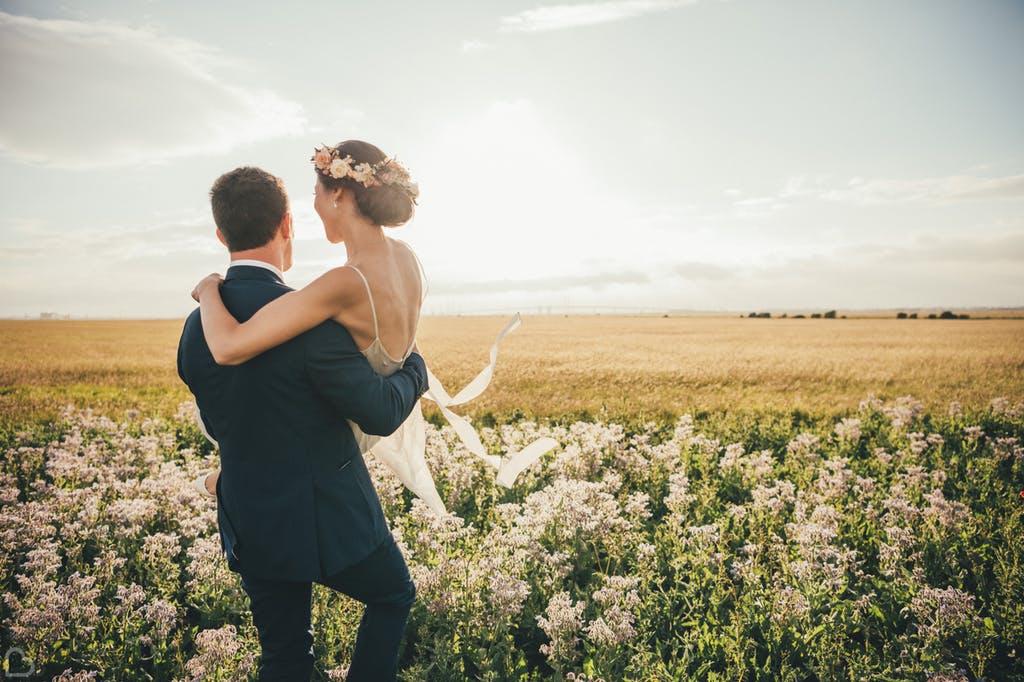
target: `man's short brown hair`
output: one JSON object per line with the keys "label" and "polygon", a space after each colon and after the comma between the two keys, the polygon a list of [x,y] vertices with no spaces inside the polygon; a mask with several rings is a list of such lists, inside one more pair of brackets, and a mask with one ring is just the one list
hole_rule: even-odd
{"label": "man's short brown hair", "polygon": [[283,218],[289,209],[288,200],[282,180],[257,167],[246,166],[237,168],[222,175],[215,181],[210,191],[211,206],[215,222],[231,252],[248,250],[264,246],[272,240]]}

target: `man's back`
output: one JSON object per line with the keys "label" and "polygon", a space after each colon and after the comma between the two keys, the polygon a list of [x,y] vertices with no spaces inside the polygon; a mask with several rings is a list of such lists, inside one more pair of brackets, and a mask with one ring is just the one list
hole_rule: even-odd
{"label": "man's back", "polygon": [[[386,379],[374,374],[345,329],[329,321],[236,367],[221,367],[214,362],[204,338],[197,310],[187,319],[179,346],[178,372],[194,393],[206,426],[220,445],[222,472],[218,481],[218,520],[229,567],[247,574],[285,580],[316,580],[358,562],[386,540],[389,532],[376,494],[346,419],[352,419],[369,433],[388,434],[403,421],[426,386],[426,372],[417,354],[395,375]],[[252,266],[235,266],[230,269],[221,290],[225,305],[239,321],[245,321],[265,304],[290,290],[269,270]]]}

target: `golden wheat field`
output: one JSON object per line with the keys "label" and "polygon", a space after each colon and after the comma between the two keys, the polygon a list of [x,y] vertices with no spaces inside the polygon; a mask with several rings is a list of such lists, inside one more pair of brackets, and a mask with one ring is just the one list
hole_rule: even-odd
{"label": "golden wheat field", "polygon": [[[986,403],[995,396],[1024,399],[1024,320],[766,319],[687,317],[526,316],[521,327],[502,342],[494,383],[479,399],[462,407],[465,414],[504,416],[516,413],[540,417],[586,414],[613,417],[650,417],[694,411],[801,410],[812,413],[838,413],[854,407],[871,392],[884,397],[912,395],[932,406],[944,406],[955,399],[967,405]],[[175,374],[175,352],[181,325],[180,321],[0,321],[0,405],[7,423],[51,417],[64,403],[115,412],[134,407],[165,415],[190,396]],[[425,358],[452,393],[486,364],[488,350],[508,318],[499,317],[433,317],[423,319],[418,341]]]}

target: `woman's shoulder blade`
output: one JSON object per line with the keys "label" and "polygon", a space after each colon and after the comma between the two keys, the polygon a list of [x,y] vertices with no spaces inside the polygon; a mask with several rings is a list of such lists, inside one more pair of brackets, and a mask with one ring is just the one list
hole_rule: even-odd
{"label": "woman's shoulder blade", "polygon": [[331,297],[344,301],[352,301],[362,294],[364,287],[363,281],[358,272],[351,266],[343,265],[329,269],[317,278],[316,283],[329,293]]}

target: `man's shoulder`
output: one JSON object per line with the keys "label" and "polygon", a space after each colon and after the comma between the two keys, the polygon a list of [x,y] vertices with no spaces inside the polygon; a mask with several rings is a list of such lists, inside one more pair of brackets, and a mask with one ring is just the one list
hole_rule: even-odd
{"label": "man's shoulder", "polygon": [[200,310],[197,306],[193,311],[186,316],[182,330],[181,338],[179,344],[188,340],[197,333],[201,333],[201,325]]}

